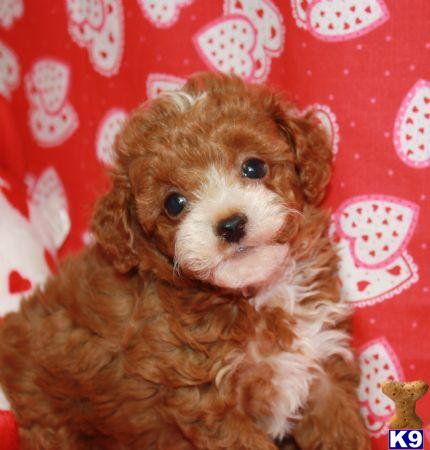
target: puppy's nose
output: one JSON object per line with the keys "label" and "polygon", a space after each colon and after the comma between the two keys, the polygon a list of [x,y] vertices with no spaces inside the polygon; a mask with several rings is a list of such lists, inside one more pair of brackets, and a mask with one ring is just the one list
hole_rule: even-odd
{"label": "puppy's nose", "polygon": [[226,241],[230,243],[236,243],[240,241],[245,235],[245,226],[247,222],[247,217],[244,215],[240,215],[238,214],[223,220],[218,223],[216,231],[218,236],[222,238]]}

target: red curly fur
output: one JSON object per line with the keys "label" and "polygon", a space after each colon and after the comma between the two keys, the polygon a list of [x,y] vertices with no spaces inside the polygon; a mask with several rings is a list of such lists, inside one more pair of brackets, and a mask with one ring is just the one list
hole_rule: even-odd
{"label": "red curly fur", "polygon": [[[112,189],[96,205],[92,226],[96,244],[63,262],[58,274],[23,302],[19,312],[8,315],[0,329],[0,379],[18,420],[22,449],[176,449],[180,450],[203,449],[272,450],[278,447],[267,431],[279,393],[273,382],[277,370],[271,359],[283,354],[294,354],[299,337],[296,327],[300,317],[286,307],[276,292],[258,309],[251,300],[262,288],[231,290],[207,283],[184,266],[179,276],[174,270],[175,234],[182,219],[171,219],[163,210],[163,201],[172,184],[193,195],[201,182],[201,172],[210,161],[234,170],[235,149],[259,146],[256,151],[270,162],[270,173],[263,183],[299,213],[289,217],[277,239],[281,243],[288,243],[292,260],[305,268],[301,286],[313,290],[302,302],[302,311],[311,311],[340,302],[336,255],[327,234],[328,215],[316,210],[329,181],[331,154],[326,137],[311,113],[304,117],[267,88],[247,85],[235,77],[200,73],[188,82],[183,91],[194,98],[205,91],[205,99],[182,113],[168,95],[141,106],[131,116],[116,141],[116,163],[112,175]],[[302,449],[364,450],[369,448],[355,392],[358,382],[358,369],[354,360],[330,353],[313,376],[308,395],[292,422],[291,434]],[[329,326],[335,330],[348,330],[348,319],[346,315]],[[309,260],[317,270],[305,271]]]}

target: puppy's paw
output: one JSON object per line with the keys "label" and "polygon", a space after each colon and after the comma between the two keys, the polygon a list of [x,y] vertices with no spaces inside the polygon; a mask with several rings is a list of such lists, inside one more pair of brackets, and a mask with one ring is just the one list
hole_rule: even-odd
{"label": "puppy's paw", "polygon": [[307,429],[301,428],[299,435],[296,438],[300,448],[303,450],[371,450],[370,441],[358,411],[349,409],[341,410],[330,416],[328,414],[326,418],[319,417],[319,418],[314,417],[311,423],[307,423]]}

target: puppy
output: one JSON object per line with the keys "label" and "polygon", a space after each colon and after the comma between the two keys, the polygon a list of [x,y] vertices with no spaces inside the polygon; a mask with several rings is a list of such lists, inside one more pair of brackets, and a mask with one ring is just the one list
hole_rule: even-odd
{"label": "puppy", "polygon": [[280,439],[291,435],[302,449],[368,450],[369,446],[356,395],[359,374],[349,342],[348,325],[349,310],[340,298],[337,270],[338,259],[327,234],[328,215],[316,209],[323,197],[330,177],[331,152],[326,136],[311,113],[301,117],[295,108],[264,87],[248,85],[237,78],[218,74],[202,74],[192,77],[181,91],[164,95],[141,106],[130,117],[116,141],[111,191],[98,201],[91,226],[96,244],[64,262],[58,274],[22,303],[21,312],[10,314],[0,328],[0,381],[18,419],[22,450],[121,449],[194,449],[275,450]]}

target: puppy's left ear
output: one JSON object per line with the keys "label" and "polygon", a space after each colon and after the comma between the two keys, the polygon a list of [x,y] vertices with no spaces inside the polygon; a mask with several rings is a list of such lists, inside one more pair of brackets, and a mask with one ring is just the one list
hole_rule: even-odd
{"label": "puppy's left ear", "polygon": [[327,133],[318,119],[314,111],[310,111],[304,114],[300,114],[294,107],[280,101],[276,105],[274,113],[275,120],[288,143],[295,153],[296,167],[306,202],[317,206],[324,198],[331,174],[332,150]]}
{"label": "puppy's left ear", "polygon": [[129,189],[126,181],[113,177],[113,185],[110,192],[106,194],[97,202],[91,224],[91,230],[95,237],[96,241],[102,249],[104,254],[110,259],[112,263],[119,272],[124,273],[128,272],[139,264],[139,259],[135,248],[132,205],[130,198]]}

